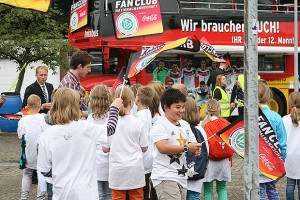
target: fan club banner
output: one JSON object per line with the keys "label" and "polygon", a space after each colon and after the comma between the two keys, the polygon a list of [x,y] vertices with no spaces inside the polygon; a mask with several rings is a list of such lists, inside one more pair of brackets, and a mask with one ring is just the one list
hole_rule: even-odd
{"label": "fan club banner", "polygon": [[156,56],[163,52],[180,46],[186,44],[187,41],[189,37],[185,37],[175,41],[169,42],[156,46],[151,47],[143,50],[139,52],[132,54],[131,54],[128,65],[127,71],[126,73],[126,77],[130,78],[136,75],[137,74],[147,66],[154,60]]}
{"label": "fan club banner", "polygon": [[113,11],[115,27],[117,38],[126,38],[147,35],[162,33],[163,32],[162,17],[161,19],[160,5],[158,0],[116,0],[113,4]]}
{"label": "fan club banner", "polygon": [[28,9],[39,10],[37,11],[47,12],[49,9],[51,4],[51,0],[0,0],[0,3],[7,4],[16,7]]}
{"label": "fan club banner", "polygon": [[80,0],[73,4],[72,4],[71,8],[70,25],[70,32],[71,32],[75,31],[84,26],[87,24],[88,8],[88,1],[86,0]]}
{"label": "fan club banner", "polygon": [[[270,123],[266,117],[259,108],[259,113],[258,122],[260,132],[259,135],[259,169],[261,173],[267,177],[271,178],[273,180],[277,180],[285,175],[285,170],[283,161],[280,150],[278,141],[275,133]],[[230,146],[236,153],[242,157],[244,157],[244,122],[243,118],[239,118],[231,124],[217,133],[218,136],[222,138],[226,144]]]}

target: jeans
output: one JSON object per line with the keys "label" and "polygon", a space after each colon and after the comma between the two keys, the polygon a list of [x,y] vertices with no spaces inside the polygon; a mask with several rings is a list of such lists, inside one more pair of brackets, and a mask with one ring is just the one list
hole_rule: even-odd
{"label": "jeans", "polygon": [[188,190],[187,191],[187,196],[186,200],[199,200],[200,198],[200,193]]}
{"label": "jeans", "polygon": [[112,199],[111,192],[111,188],[110,190],[108,181],[98,181],[98,186],[99,196],[99,200],[110,200]]}
{"label": "jeans", "polygon": [[[25,200],[28,199],[29,193],[30,188],[32,180],[32,176],[34,169],[26,168],[25,167],[23,174],[22,181],[22,185],[21,198],[22,200],[25,199]],[[39,200],[43,200],[45,199],[45,195],[44,193],[40,191],[40,188],[38,184],[37,191],[37,199]]]}
{"label": "jeans", "polygon": [[300,179],[295,179],[287,178],[286,194],[286,196],[287,200],[294,200],[294,194],[295,186],[297,183],[298,191],[298,198],[300,198]]}
{"label": "jeans", "polygon": [[51,184],[47,182],[47,192],[48,200],[52,200],[53,192],[52,188],[52,184]]}
{"label": "jeans", "polygon": [[276,182],[272,181],[270,182],[264,183],[260,183],[260,200],[266,200],[266,195],[268,195],[268,198],[271,200],[279,200],[279,197],[278,192],[276,188]]}

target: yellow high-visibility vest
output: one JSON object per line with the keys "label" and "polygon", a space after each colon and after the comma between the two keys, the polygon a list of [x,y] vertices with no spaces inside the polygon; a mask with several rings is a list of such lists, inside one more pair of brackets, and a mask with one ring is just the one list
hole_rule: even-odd
{"label": "yellow high-visibility vest", "polygon": [[213,92],[213,97],[214,95],[214,93],[217,88],[221,91],[222,97],[221,101],[220,99],[219,102],[220,106],[222,110],[221,118],[222,117],[229,117],[230,115],[230,103],[228,94],[219,86],[216,86]]}
{"label": "yellow high-visibility vest", "polygon": [[[242,90],[244,90],[244,74],[242,74],[238,76],[238,81],[240,82]],[[238,102],[238,107],[243,107],[244,105],[242,103]],[[260,79],[260,75],[258,75],[258,81]]]}

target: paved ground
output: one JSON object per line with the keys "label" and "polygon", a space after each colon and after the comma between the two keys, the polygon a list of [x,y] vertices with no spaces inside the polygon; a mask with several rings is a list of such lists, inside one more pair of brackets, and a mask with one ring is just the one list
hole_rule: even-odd
{"label": "paved ground", "polygon": [[[22,170],[18,169],[19,163],[20,153],[19,140],[16,133],[0,133],[0,200],[18,200],[20,197],[21,184],[22,174]],[[233,158],[232,177],[232,182],[227,184],[228,198],[230,200],[238,200],[243,199],[244,182],[243,177],[243,159],[236,155]],[[283,178],[278,182],[277,187],[281,199],[286,199],[285,192],[286,178]],[[35,199],[36,193],[36,185],[32,185],[32,188],[30,194],[30,199]],[[217,199],[217,195],[215,195],[214,199]],[[201,199],[203,199],[203,195],[201,195]]]}

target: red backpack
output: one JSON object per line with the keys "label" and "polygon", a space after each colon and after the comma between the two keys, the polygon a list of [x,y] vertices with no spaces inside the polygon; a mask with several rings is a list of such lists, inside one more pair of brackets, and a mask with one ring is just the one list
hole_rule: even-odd
{"label": "red backpack", "polygon": [[[229,158],[233,155],[234,151],[217,135],[214,136],[208,140],[209,148],[209,158],[213,160],[218,161],[228,158]],[[211,137],[213,135],[230,124],[226,119],[221,118],[219,119],[218,119],[208,122],[205,127],[205,131],[207,135],[207,138]]]}

